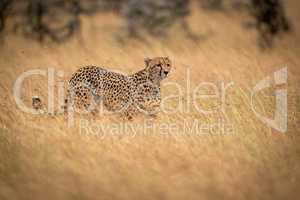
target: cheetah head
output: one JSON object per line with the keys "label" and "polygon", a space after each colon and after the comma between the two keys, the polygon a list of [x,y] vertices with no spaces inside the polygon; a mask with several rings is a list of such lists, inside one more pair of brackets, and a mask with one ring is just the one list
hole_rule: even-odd
{"label": "cheetah head", "polygon": [[172,66],[171,63],[170,59],[167,57],[157,57],[153,58],[145,58],[146,70],[148,71],[150,79],[155,82],[158,81],[158,82],[166,78],[170,71]]}

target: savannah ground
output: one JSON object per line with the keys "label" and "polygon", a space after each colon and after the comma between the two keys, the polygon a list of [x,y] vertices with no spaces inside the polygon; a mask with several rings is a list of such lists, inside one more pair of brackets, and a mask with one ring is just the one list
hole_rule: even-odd
{"label": "savannah ground", "polygon": [[[132,40],[124,44],[118,43],[114,36],[123,22],[112,14],[101,14],[83,19],[82,33],[67,42],[60,44],[47,43],[41,44],[10,33],[1,41],[0,58],[0,200],[25,199],[298,199],[300,194],[300,137],[299,133],[300,115],[300,23],[299,2],[290,0],[286,2],[289,17],[293,24],[293,32],[277,41],[274,50],[261,51],[257,47],[255,30],[246,30],[240,25],[246,16],[239,14],[208,13],[196,11],[189,17],[189,23],[195,32],[204,35],[199,42],[194,42],[184,37],[184,33],[176,26],[171,31],[171,37],[159,40],[148,38],[148,43]],[[55,79],[55,99],[57,100],[57,89],[60,82],[68,79],[73,72],[81,66],[93,64],[129,73],[142,69],[144,57],[169,56],[175,65],[165,83],[171,82],[182,86],[184,92],[180,93],[174,85],[162,85],[162,96],[179,95],[179,97],[167,99],[164,104],[170,110],[177,108],[179,100],[184,104],[183,109],[175,112],[161,112],[155,120],[143,115],[129,122],[123,121],[117,116],[101,115],[95,117],[91,115],[75,116],[75,126],[69,127],[64,114],[49,114],[34,115],[22,112],[17,106],[13,94],[13,86],[17,78],[26,70],[52,68],[63,71],[64,77]],[[259,114],[273,119],[275,104],[274,90],[276,86],[257,93],[251,106],[251,90],[258,82],[286,66],[288,71],[287,98],[288,129],[286,133],[282,133],[263,123],[253,112],[253,105]],[[189,100],[194,89],[202,82],[215,84],[221,91],[222,85],[232,83],[226,90],[224,105],[220,98],[198,99],[195,104],[206,110],[217,109],[211,113],[200,113]],[[30,107],[32,96],[37,95],[47,105],[47,77],[33,76],[24,81],[22,88],[22,100]],[[230,128],[210,130],[206,128],[196,131],[190,127],[183,128],[183,124],[190,125],[194,122],[209,126],[219,123]],[[212,94],[212,88],[203,86],[197,92],[205,94]],[[174,123],[176,128],[169,130],[163,126]],[[188,80],[192,90],[186,90]],[[56,111],[59,106],[56,101],[55,106]],[[190,76],[186,75],[190,69]]]}

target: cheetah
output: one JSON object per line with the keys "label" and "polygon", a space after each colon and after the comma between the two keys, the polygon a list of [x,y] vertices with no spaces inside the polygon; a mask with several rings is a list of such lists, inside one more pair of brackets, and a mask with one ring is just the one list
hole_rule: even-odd
{"label": "cheetah", "polygon": [[101,101],[108,111],[119,113],[127,119],[131,120],[135,114],[142,112],[154,116],[158,110],[161,102],[160,89],[161,81],[167,77],[172,67],[171,60],[167,57],[155,57],[153,58],[144,58],[145,65],[144,69],[130,75],[126,75],[108,70],[101,67],[93,66],[88,66],[81,68],[74,73],[68,83],[68,95],[66,100],[67,106],[75,107],[85,111],[95,110]]}

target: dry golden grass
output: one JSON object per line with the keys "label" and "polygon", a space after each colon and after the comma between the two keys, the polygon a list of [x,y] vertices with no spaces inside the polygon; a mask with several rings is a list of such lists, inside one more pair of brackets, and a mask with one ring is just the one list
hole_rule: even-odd
{"label": "dry golden grass", "polygon": [[[60,45],[50,44],[41,45],[14,35],[8,35],[0,46],[0,71],[0,199],[186,199],[295,199],[299,196],[300,178],[300,139],[299,132],[300,102],[299,98],[300,64],[300,24],[299,3],[291,0],[286,2],[289,8],[289,14],[294,23],[294,31],[290,36],[278,41],[274,50],[263,52],[257,49],[255,32],[242,29],[240,24],[244,16],[223,15],[219,13],[195,13],[189,20],[195,32],[209,33],[209,37],[197,43],[185,39],[178,28],[174,28],[171,39],[156,41],[152,40],[151,45],[132,40],[125,45],[118,44],[112,36],[122,22],[110,14],[84,19],[82,35]],[[144,132],[121,131],[115,134],[101,132],[105,136],[87,135],[80,129],[79,118],[76,118],[76,125],[69,128],[63,115],[32,115],[24,113],[17,108],[11,91],[15,80],[24,71],[35,68],[44,69],[50,67],[64,71],[66,80],[78,67],[89,64],[95,64],[130,73],[142,68],[144,57],[158,56],[167,55],[174,61],[175,67],[167,80],[186,86],[186,68],[190,68],[192,72],[190,78],[192,87],[203,81],[215,83],[234,81],[234,85],[227,90],[225,113],[219,112],[207,115],[198,113],[193,106],[188,112],[160,113],[157,119],[149,121],[148,117],[142,116],[126,124],[138,126],[146,122],[155,125],[167,123],[182,124],[183,120],[192,123],[194,119],[203,124],[212,124],[223,118],[224,123],[232,124],[234,131],[230,134],[200,134],[185,132],[181,129],[168,133],[161,131],[148,129]],[[262,123],[252,112],[250,104],[250,89],[260,80],[284,66],[288,66],[288,130],[286,134],[280,133]],[[47,83],[44,77],[36,77],[25,81],[22,93],[23,100],[29,105],[33,95],[39,95],[43,100],[47,99]],[[270,90],[258,96],[255,101],[259,111],[271,117],[274,106],[274,99]],[[84,116],[90,123],[111,126],[124,123],[114,116],[100,116],[96,119]],[[164,96],[175,92],[171,85],[162,88]],[[204,101],[200,104],[207,109],[219,102]],[[169,100],[167,106],[176,106],[176,101]],[[188,95],[185,90],[182,97],[185,104]]]}

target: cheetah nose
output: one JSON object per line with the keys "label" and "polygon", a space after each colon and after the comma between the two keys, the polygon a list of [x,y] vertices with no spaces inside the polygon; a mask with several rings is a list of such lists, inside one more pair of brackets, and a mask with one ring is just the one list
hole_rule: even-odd
{"label": "cheetah nose", "polygon": [[164,73],[166,76],[169,72],[168,71],[164,71]]}

